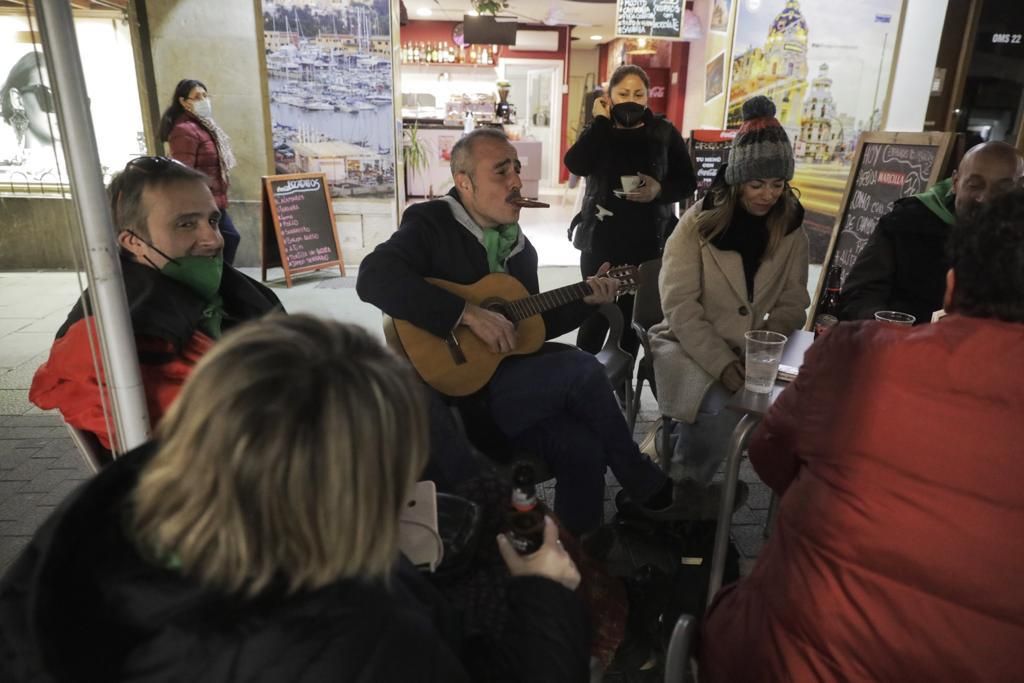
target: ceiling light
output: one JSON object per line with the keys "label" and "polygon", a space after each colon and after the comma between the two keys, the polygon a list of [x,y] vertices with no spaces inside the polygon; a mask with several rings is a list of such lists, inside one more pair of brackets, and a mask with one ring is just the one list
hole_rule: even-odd
{"label": "ceiling light", "polygon": [[430,8],[422,7],[416,10],[416,15],[426,17],[431,16],[432,12]]}
{"label": "ceiling light", "polygon": [[598,41],[603,40],[603,36],[599,35],[591,35],[589,40]]}

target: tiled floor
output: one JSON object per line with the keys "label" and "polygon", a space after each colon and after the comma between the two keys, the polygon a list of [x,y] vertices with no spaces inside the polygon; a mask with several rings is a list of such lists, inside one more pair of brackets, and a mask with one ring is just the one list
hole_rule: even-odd
{"label": "tiled floor", "polygon": [[[55,333],[79,295],[79,278],[73,273],[18,273],[0,273],[0,571],[7,567],[38,526],[68,492],[90,475],[70,440],[58,415],[44,413],[28,403],[28,391],[35,368],[44,360]],[[575,192],[541,196],[553,206],[548,210],[523,211],[523,228],[540,253],[542,291],[578,281],[578,252],[568,243],[564,232],[574,212]],[[353,279],[329,274],[314,274],[300,277],[290,290],[281,283],[272,285],[290,313],[306,312],[362,325],[382,338],[379,311],[357,299]],[[768,491],[745,462],[740,475],[751,487],[749,503],[735,515],[734,537],[742,553],[744,570],[750,566],[761,545],[761,531],[769,498]],[[647,389],[636,433],[639,442],[657,419],[657,409]],[[814,288],[818,271],[812,268],[810,290]],[[259,277],[258,269],[248,269],[248,275]],[[575,335],[568,335],[560,340],[572,343]]]}

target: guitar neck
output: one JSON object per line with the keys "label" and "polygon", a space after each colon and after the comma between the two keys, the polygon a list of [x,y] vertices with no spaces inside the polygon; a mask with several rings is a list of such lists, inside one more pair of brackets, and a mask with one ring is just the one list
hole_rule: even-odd
{"label": "guitar neck", "polygon": [[534,316],[581,299],[591,294],[593,290],[587,282],[580,282],[575,284],[559,288],[513,301],[508,304],[507,315],[515,322]]}

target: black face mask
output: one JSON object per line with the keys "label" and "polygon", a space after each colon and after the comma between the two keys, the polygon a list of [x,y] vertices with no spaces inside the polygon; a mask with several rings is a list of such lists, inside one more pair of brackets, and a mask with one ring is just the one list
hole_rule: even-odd
{"label": "black face mask", "polygon": [[612,117],[620,126],[627,127],[632,127],[641,121],[647,111],[647,107],[638,103],[632,102],[627,102],[614,105],[611,110]]}

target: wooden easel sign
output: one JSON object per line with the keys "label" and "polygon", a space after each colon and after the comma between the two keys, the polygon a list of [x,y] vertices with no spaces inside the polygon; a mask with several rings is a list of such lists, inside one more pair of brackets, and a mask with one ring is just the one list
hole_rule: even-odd
{"label": "wooden easel sign", "polygon": [[942,132],[914,133],[876,132],[861,134],[839,213],[836,219],[808,323],[814,319],[829,268],[833,264],[842,266],[844,281],[860,253],[871,237],[880,218],[890,211],[895,201],[923,192],[941,179],[954,141],[954,134]]}
{"label": "wooden easel sign", "polygon": [[327,180],[325,174],[289,174],[263,177],[261,236],[262,281],[266,281],[268,268],[283,267],[287,287],[291,288],[293,275],[337,266],[343,277],[345,272]]}

